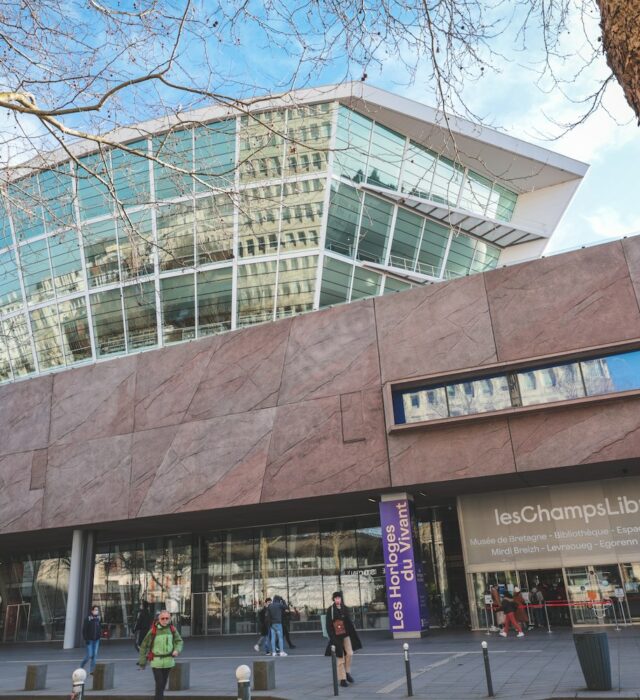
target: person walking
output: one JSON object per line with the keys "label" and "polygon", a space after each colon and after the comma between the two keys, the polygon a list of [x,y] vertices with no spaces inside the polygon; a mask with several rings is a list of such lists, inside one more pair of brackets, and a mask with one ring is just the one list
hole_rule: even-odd
{"label": "person walking", "polygon": [[279,654],[282,658],[288,654],[284,651],[283,626],[283,617],[285,606],[284,600],[279,595],[275,595],[272,600],[267,609],[267,620],[270,630],[270,636],[271,652],[274,657]]}
{"label": "person walking", "polygon": [[258,641],[254,646],[254,650],[258,652],[262,651],[269,656],[271,652],[270,639],[270,629],[268,623],[268,607],[272,600],[270,597],[265,599],[265,601],[258,613],[258,620],[260,635],[261,635]]}
{"label": "person walking", "polygon": [[166,686],[171,670],[175,665],[175,658],[183,651],[183,640],[175,627],[171,622],[171,614],[166,610],[162,610],[159,614],[156,622],[152,624],[150,629],[140,645],[140,652],[138,662],[139,670],[144,670],[148,661],[153,671],[155,685],[155,700],[163,700]]}
{"label": "person walking", "polygon": [[516,610],[515,615],[516,619],[523,629],[532,629],[532,626],[529,621],[529,617],[527,611],[526,602],[520,588],[514,586],[514,592],[513,599],[516,606]]}
{"label": "person walking", "polygon": [[517,606],[513,598],[509,592],[504,594],[501,605],[505,616],[504,630],[500,631],[500,636],[507,637],[511,625],[513,625],[517,632],[517,637],[523,637],[525,636],[520,625],[515,616]]}
{"label": "person walking", "polygon": [[283,617],[282,621],[283,627],[283,635],[284,639],[290,648],[296,648],[292,642],[290,636],[290,625],[292,617],[292,611],[289,604],[283,601],[285,606],[283,613]]}
{"label": "person walking", "polygon": [[86,653],[84,658],[81,663],[81,669],[90,661],[90,674],[93,674],[97,660],[98,653],[102,630],[102,623],[100,615],[100,608],[97,606],[92,606],[90,613],[83,623],[82,633],[86,646]]}
{"label": "person walking", "polygon": [[140,609],[133,629],[135,636],[135,648],[139,651],[141,644],[149,630],[152,624],[153,616],[149,608],[148,602],[146,601],[142,601],[142,605]]}
{"label": "person walking", "polygon": [[331,656],[331,647],[335,645],[335,651],[338,662],[337,667],[340,686],[348,688],[348,683],[354,683],[354,678],[350,675],[353,653],[363,647],[351,619],[348,608],[344,605],[342,591],[337,591],[332,594],[333,604],[326,610],[326,624],[329,641],[325,652],[325,656]]}

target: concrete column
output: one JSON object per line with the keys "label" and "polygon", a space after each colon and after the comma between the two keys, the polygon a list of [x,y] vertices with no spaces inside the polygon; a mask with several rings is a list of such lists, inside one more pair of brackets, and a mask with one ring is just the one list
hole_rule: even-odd
{"label": "concrete column", "polygon": [[90,604],[93,575],[93,533],[81,530],[73,530],[69,578],[63,649],[69,649],[81,646],[81,630],[82,622]]}

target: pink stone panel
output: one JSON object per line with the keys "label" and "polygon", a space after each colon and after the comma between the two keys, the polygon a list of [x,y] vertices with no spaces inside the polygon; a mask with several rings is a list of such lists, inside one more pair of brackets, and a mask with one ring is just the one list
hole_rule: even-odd
{"label": "pink stone panel", "polygon": [[165,458],[178,431],[178,425],[135,432],[133,436],[130,491],[129,502],[129,517],[137,517],[140,507],[153,483],[159,468]]}
{"label": "pink stone panel", "polygon": [[49,448],[49,456],[42,527],[56,527],[75,526],[127,518],[131,460],[131,435],[122,435],[79,442],[59,444]]}
{"label": "pink stone panel", "polygon": [[0,455],[47,447],[50,424],[51,406],[52,376],[45,376],[0,386]]}
{"label": "pink stone panel", "polygon": [[549,409],[539,413],[510,417],[510,425],[518,471],[526,471],[573,465],[637,458],[640,453],[640,398],[611,401],[564,409]]}
{"label": "pink stone panel", "polygon": [[173,425],[181,422],[193,398],[210,360],[212,351],[219,343],[219,335],[143,354],[139,356],[137,373],[135,403],[135,431],[169,425]]}
{"label": "pink stone panel", "polygon": [[133,430],[133,402],[135,387],[135,372],[139,356],[129,356],[65,371],[54,375],[50,443],[68,443],[129,433]]}
{"label": "pink stone panel", "polygon": [[550,354],[640,337],[640,316],[621,243],[599,246],[493,271],[485,275],[498,352],[500,362]]}
{"label": "pink stone panel", "polygon": [[46,482],[46,473],[48,461],[48,449],[43,449],[32,452],[30,489],[32,490],[43,489]]}
{"label": "pink stone panel", "polygon": [[379,385],[380,379],[373,301],[369,300],[299,316],[293,319],[286,356],[279,400],[280,404],[353,392]]}
{"label": "pink stone panel", "polygon": [[380,390],[371,390],[363,393],[364,440],[345,443],[343,439],[340,400],[338,396],[302,402],[278,407],[262,496],[262,501],[276,501],[363,490],[388,488],[390,484],[384,430],[384,422]]}
{"label": "pink stone panel", "polygon": [[508,426],[506,419],[488,419],[474,423],[465,423],[455,427],[430,428],[401,431],[389,435],[389,451],[393,486],[438,482],[515,472],[515,467]]}
{"label": "pink stone panel", "polygon": [[344,443],[366,440],[367,431],[365,421],[363,397],[363,392],[354,392],[349,394],[344,394],[340,396],[340,404],[342,419],[342,434]]}
{"label": "pink stone panel", "polygon": [[480,366],[497,360],[483,278],[480,274],[455,281],[430,285],[416,289],[375,299],[375,307],[383,382],[405,379],[426,374],[443,373],[462,368]]}
{"label": "pink stone panel", "polygon": [[634,289],[637,302],[640,306],[640,236],[634,236],[622,241],[623,249]]}
{"label": "pink stone panel", "polygon": [[278,398],[291,319],[286,319],[225,334],[220,336],[185,417],[185,421],[206,419],[275,406]]}
{"label": "pink stone panel", "polygon": [[[156,470],[155,475],[140,503],[137,513],[140,516],[228,507],[258,502],[263,479],[275,413],[275,409],[271,408],[202,421],[196,421],[179,426]],[[158,461],[159,451],[153,453],[153,460]]]}
{"label": "pink stone panel", "polygon": [[43,493],[41,489],[31,490],[31,474],[32,452],[21,452],[0,457],[0,534],[40,529],[41,525]]}

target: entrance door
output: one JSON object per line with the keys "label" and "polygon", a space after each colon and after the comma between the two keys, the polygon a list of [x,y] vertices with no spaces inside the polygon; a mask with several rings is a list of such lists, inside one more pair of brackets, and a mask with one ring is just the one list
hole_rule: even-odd
{"label": "entrance door", "polygon": [[540,593],[545,604],[545,608],[540,608],[538,612],[531,615],[540,627],[548,623],[551,627],[570,626],[571,622],[567,605],[567,598],[562,569],[537,569],[520,571],[520,587],[523,592],[530,592],[534,588]]}
{"label": "entrance door", "polygon": [[624,591],[626,596],[626,601],[628,608],[630,619],[635,622],[640,621],[640,563],[627,563],[621,564],[621,569],[623,576]]}
{"label": "entrance door", "polygon": [[577,625],[612,624],[618,620],[619,611],[614,608],[616,601],[615,591],[621,586],[620,572],[617,564],[571,567],[566,569],[567,595],[569,601],[573,624]]}
{"label": "entrance door", "polygon": [[203,593],[196,593],[192,594],[192,634],[198,636],[210,636],[222,634],[222,613],[221,598],[219,593],[215,591],[210,591]]}

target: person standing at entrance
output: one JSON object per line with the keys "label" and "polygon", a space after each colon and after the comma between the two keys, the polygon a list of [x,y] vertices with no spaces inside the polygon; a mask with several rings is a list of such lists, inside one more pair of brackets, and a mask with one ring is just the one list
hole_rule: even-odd
{"label": "person standing at entrance", "polygon": [[500,631],[500,636],[507,637],[510,626],[512,624],[517,632],[517,637],[523,637],[525,636],[520,625],[516,619],[515,615],[517,608],[517,606],[510,593],[507,592],[503,597],[501,605],[505,616],[504,630]]}
{"label": "person standing at entrance", "polygon": [[284,600],[276,594],[267,609],[267,619],[270,629],[270,639],[272,656],[276,656],[278,652],[275,650],[278,649],[281,657],[288,655],[284,650],[283,627],[283,617],[285,606]]}
{"label": "person standing at entrance", "polygon": [[142,606],[138,614],[134,628],[135,638],[135,646],[138,651],[142,642],[150,629],[153,617],[151,611],[150,612],[148,603],[146,600],[142,602]]}
{"label": "person standing at entrance", "polygon": [[171,622],[171,617],[169,611],[163,610],[158,615],[157,622],[154,622],[141,644],[138,662],[139,669],[143,670],[149,661],[153,672],[155,684],[155,700],[163,700],[164,693],[171,670],[175,665],[175,659],[183,649],[183,641],[177,630]]}
{"label": "person standing at entrance", "polygon": [[97,660],[102,628],[101,629],[102,622],[100,616],[100,608],[97,606],[92,606],[90,613],[83,623],[82,633],[86,646],[86,653],[84,658],[81,663],[81,668],[84,668],[85,664],[90,661],[90,673],[93,674]]}
{"label": "person standing at entrance", "polygon": [[338,661],[338,675],[341,687],[348,687],[348,683],[354,683],[354,679],[350,674],[352,658],[354,651],[361,649],[362,645],[355,629],[347,608],[343,603],[343,598],[341,590],[332,594],[333,603],[326,611],[326,624],[329,641],[324,655],[331,656],[331,645],[335,646],[336,654]]}

